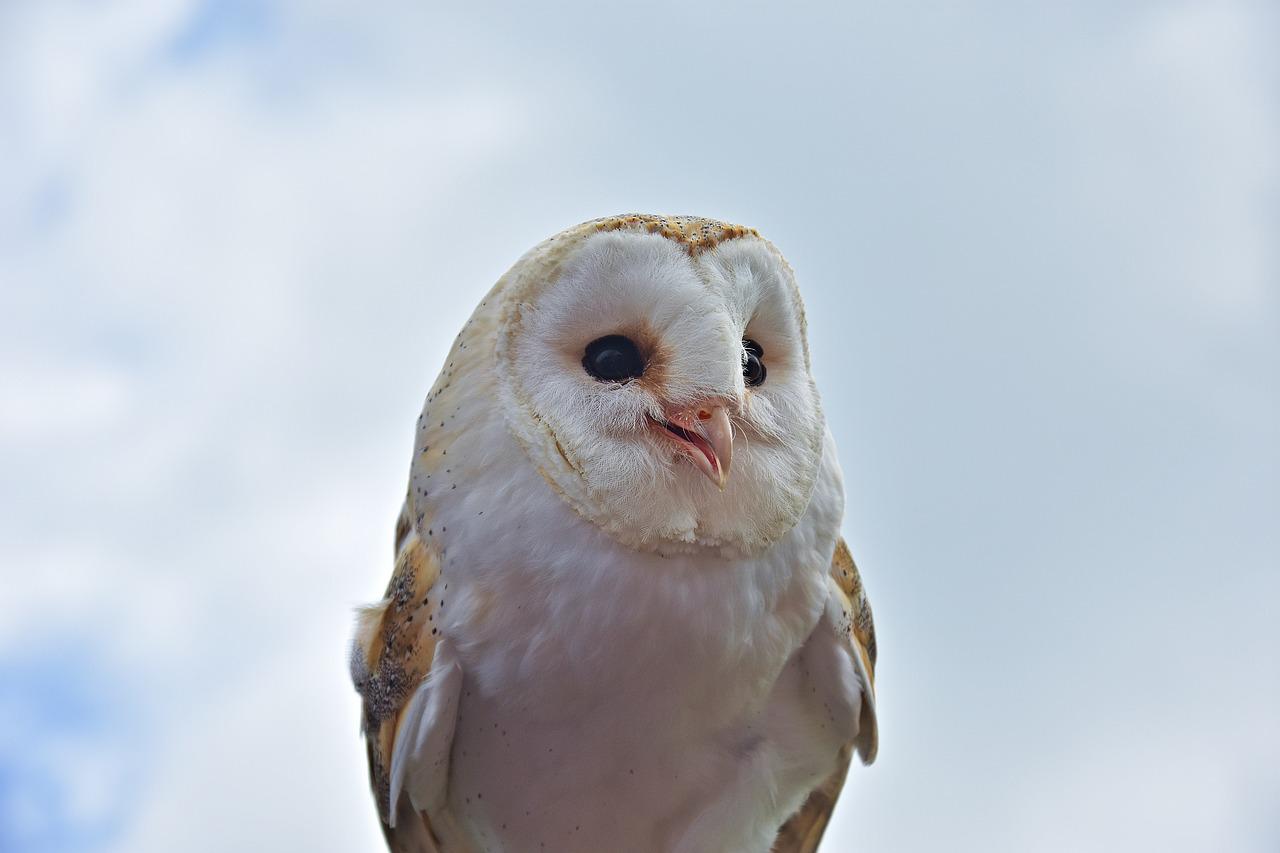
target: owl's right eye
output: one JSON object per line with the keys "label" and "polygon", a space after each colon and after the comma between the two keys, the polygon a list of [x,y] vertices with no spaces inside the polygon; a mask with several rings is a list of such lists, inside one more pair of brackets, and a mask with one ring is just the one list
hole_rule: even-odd
{"label": "owl's right eye", "polygon": [[598,380],[609,382],[621,382],[640,377],[643,373],[646,365],[638,348],[633,341],[623,335],[609,335],[596,339],[587,345],[582,363],[587,373]]}

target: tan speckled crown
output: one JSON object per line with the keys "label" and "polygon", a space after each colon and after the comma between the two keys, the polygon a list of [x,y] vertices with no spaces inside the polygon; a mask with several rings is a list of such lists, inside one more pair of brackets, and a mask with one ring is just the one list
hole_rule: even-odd
{"label": "tan speckled crown", "polygon": [[602,232],[618,230],[642,230],[657,234],[681,244],[692,255],[711,249],[725,241],[746,236],[760,237],[755,229],[705,218],[692,216],[662,216],[647,214],[625,214],[594,220],[591,224],[595,231]]}

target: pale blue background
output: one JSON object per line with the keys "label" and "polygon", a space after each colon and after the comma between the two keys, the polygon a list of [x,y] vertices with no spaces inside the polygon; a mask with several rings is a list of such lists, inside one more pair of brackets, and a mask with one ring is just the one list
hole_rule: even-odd
{"label": "pale blue background", "polygon": [[344,664],[352,606],[378,596],[389,569],[391,526],[405,482],[414,418],[452,337],[482,293],[528,246],[578,220],[629,210],[706,214],[757,226],[791,258],[807,300],[814,362],[849,481],[846,529],[874,599],[880,634],[881,761],[854,773],[831,830],[830,851],[1268,851],[1280,850],[1280,451],[1280,117],[1279,14],[1267,3],[881,4],[613,3],[495,8],[421,2],[11,2],[0,13],[0,851],[376,850],[380,847]]}

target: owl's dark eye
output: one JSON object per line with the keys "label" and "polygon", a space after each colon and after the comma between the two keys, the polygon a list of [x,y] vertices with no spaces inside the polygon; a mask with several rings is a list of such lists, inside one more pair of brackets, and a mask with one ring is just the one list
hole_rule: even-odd
{"label": "owl's dark eye", "polygon": [[624,382],[641,376],[645,368],[645,362],[636,344],[627,337],[620,335],[609,335],[596,339],[587,345],[582,363],[588,374],[600,381],[613,382]]}
{"label": "owl's dark eye", "polygon": [[767,371],[763,362],[763,349],[755,340],[743,338],[743,344],[745,359],[743,365],[743,374],[746,384],[753,387],[760,386],[764,382],[767,375]]}

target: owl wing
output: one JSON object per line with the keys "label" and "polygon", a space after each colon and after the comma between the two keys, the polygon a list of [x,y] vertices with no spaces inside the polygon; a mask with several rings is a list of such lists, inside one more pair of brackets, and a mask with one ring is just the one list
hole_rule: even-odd
{"label": "owl wing", "polygon": [[[834,627],[836,643],[806,651],[811,677],[826,679],[821,689],[829,696],[828,706],[852,735],[839,751],[836,769],[812,791],[800,809],[782,826],[772,849],[774,853],[813,853],[818,847],[846,778],[852,755],[856,750],[865,765],[874,762],[879,746],[874,694],[874,672],[877,650],[872,613],[859,573],[845,542],[840,539],[835,550],[828,579],[829,593],[826,611],[817,630],[830,632]],[[851,666],[841,664],[841,652]],[[855,676],[856,683],[849,684],[848,674]]]}
{"label": "owl wing", "polygon": [[438,629],[441,590],[436,588],[440,573],[439,555],[413,530],[407,503],[397,523],[395,568],[383,600],[360,611],[350,662],[352,679],[363,700],[362,729],[366,742],[371,782],[389,849],[395,853],[442,853],[440,811],[445,799],[449,760],[463,671],[449,642]]}

